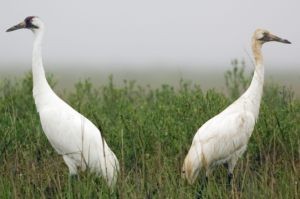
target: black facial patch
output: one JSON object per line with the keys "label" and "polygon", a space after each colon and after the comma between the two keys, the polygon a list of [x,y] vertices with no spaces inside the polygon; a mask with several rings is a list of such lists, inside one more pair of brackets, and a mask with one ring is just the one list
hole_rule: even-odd
{"label": "black facial patch", "polygon": [[257,40],[263,41],[267,41],[266,40],[268,37],[268,33],[264,32],[262,33],[263,35],[263,37]]}
{"label": "black facial patch", "polygon": [[28,17],[24,20],[26,25],[26,28],[31,29],[33,28],[38,29],[39,27],[33,24],[32,23],[32,19],[36,17],[34,16],[30,16]]}

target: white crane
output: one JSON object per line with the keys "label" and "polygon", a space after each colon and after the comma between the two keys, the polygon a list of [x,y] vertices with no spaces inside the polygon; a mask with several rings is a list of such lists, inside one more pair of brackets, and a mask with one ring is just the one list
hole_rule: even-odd
{"label": "white crane", "polygon": [[62,155],[64,160],[68,167],[70,175],[76,175],[79,167],[83,171],[87,169],[87,168],[98,175],[104,176],[109,186],[113,187],[116,182],[119,169],[119,162],[115,155],[108,146],[97,127],[89,120],[75,110],[56,95],[49,85],[46,79],[42,61],[42,57],[41,53],[42,43],[45,28],[44,24],[40,18],[32,16],[28,17],[22,22],[8,29],[7,32],[8,32],[23,28],[32,30],[35,36],[33,47],[32,63],[33,85],[33,95],[43,130],[49,141],[58,154]]}
{"label": "white crane", "polygon": [[255,123],[258,118],[261,99],[263,91],[264,75],[264,71],[263,58],[261,50],[263,44],[270,41],[275,41],[290,44],[290,42],[271,34],[269,31],[259,29],[254,32],[252,39],[252,49],[255,61],[255,71],[250,85],[243,95],[220,113],[209,120],[200,127],[193,139],[191,147],[184,161],[181,174],[190,184],[194,183],[202,167],[206,172],[206,181],[214,166],[221,164],[226,164],[228,167],[228,183],[231,184],[231,180],[233,176],[233,171],[238,159],[244,152],[255,125]]}

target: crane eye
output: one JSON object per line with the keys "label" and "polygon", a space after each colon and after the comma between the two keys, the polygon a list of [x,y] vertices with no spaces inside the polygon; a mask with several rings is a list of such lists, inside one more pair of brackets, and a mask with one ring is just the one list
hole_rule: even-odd
{"label": "crane eye", "polygon": [[30,24],[31,23],[33,18],[34,18],[34,16],[30,16],[26,18],[25,19],[26,25],[27,23]]}
{"label": "crane eye", "polygon": [[35,17],[34,16],[30,16],[25,19],[26,27],[27,28],[38,29],[39,27],[33,24],[32,23],[32,22]]}
{"label": "crane eye", "polygon": [[262,33],[262,37],[261,37],[257,40],[261,40],[262,41],[267,37],[268,33],[264,32]]}

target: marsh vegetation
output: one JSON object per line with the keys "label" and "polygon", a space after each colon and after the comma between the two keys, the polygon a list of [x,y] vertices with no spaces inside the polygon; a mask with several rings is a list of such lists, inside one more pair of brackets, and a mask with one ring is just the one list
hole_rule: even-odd
{"label": "marsh vegetation", "polygon": [[[123,86],[116,86],[112,76],[108,78],[107,84],[99,87],[86,80],[76,83],[73,91],[65,91],[57,94],[102,129],[102,134],[120,161],[121,170],[115,190],[109,190],[104,181],[87,172],[80,174],[78,179],[74,180],[68,178],[68,168],[50,145],[42,131],[32,95],[32,79],[30,72],[17,81],[2,79],[0,87],[0,198],[134,198],[194,198],[200,183],[190,186],[180,178],[180,172],[182,163],[196,131],[203,123],[229,105],[249,84],[250,75],[245,75],[243,69],[234,63],[233,69],[225,74],[225,79],[227,91],[221,92],[211,89],[203,92],[200,85],[196,85],[180,79],[178,86],[163,85],[158,88],[137,85],[134,81],[124,81]],[[258,121],[249,143],[247,151],[239,161],[234,172],[233,190],[226,189],[226,169],[222,167],[216,168],[204,193],[207,198],[300,198],[300,101],[293,96],[293,91],[283,86],[274,84],[266,84],[265,88]],[[51,76],[48,78],[55,91],[55,77]],[[197,181],[201,181],[202,172]]]}

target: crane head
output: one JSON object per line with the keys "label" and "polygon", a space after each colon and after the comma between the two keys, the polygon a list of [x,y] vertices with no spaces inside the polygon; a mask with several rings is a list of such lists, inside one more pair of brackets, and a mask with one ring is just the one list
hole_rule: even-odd
{"label": "crane head", "polygon": [[291,42],[285,39],[283,39],[270,33],[269,31],[261,29],[258,29],[254,32],[253,39],[262,44],[267,43],[265,42],[275,41],[288,44],[291,44]]}
{"label": "crane head", "polygon": [[33,31],[37,30],[42,26],[42,22],[41,21],[38,17],[34,16],[31,16],[27,17],[20,23],[6,30],[6,32],[9,32],[14,31],[20,29],[29,29]]}

